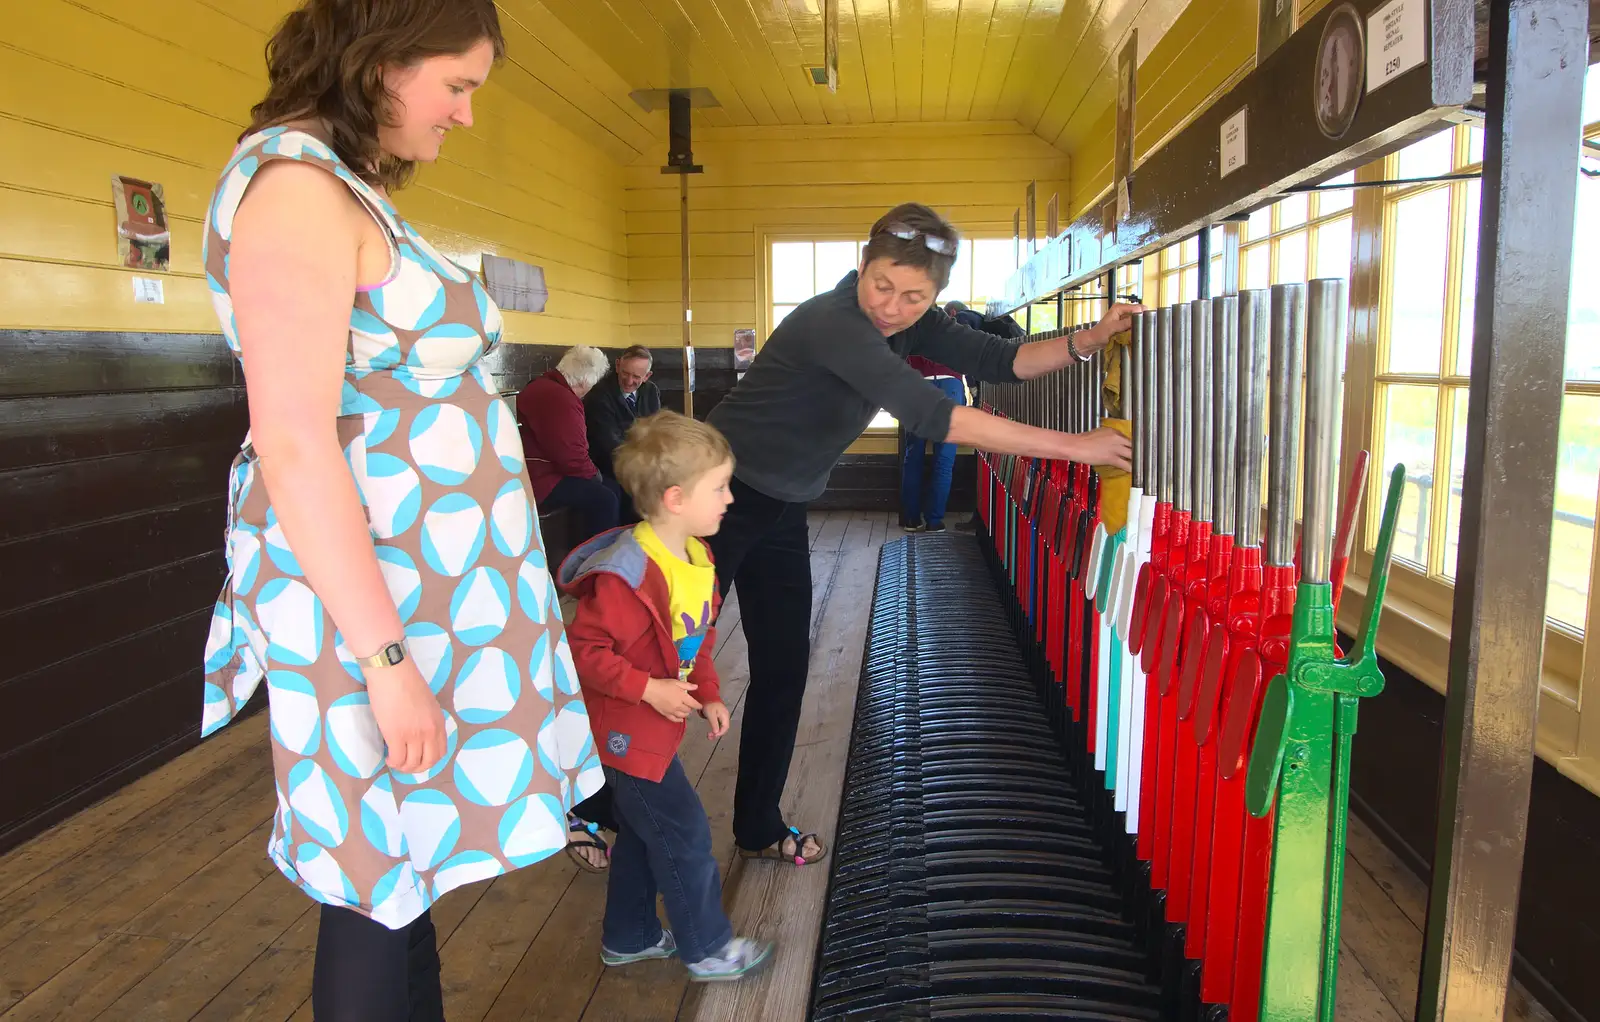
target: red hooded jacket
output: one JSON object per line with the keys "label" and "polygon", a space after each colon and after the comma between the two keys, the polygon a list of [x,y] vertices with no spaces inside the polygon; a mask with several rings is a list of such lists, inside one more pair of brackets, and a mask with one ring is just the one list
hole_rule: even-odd
{"label": "red hooded jacket", "polygon": [[552,368],[531,382],[518,393],[516,402],[528,474],[536,502],[544,501],[560,480],[566,476],[594,480],[600,473],[590,458],[584,404],[558,370]]}
{"label": "red hooded jacket", "polygon": [[[622,527],[598,535],[574,549],[558,570],[558,584],[579,600],[567,636],[601,762],[630,775],[659,783],[680,746],[687,724],[670,721],[642,700],[649,678],[677,679],[679,660],[669,620],[670,602],[666,576],[633,536],[632,527]],[[720,700],[720,683],[714,665],[715,625],[705,632],[688,680],[698,688],[691,694],[703,705]],[[712,622],[721,604],[719,590],[713,585]]]}

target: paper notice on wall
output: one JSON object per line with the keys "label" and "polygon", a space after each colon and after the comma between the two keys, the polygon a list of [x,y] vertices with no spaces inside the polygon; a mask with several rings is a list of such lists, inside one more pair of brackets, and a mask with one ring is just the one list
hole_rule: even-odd
{"label": "paper notice on wall", "polygon": [[132,282],[133,295],[135,303],[145,303],[164,304],[164,290],[163,281],[156,279],[133,277]]}
{"label": "paper notice on wall", "polygon": [[1241,109],[1222,123],[1220,131],[1220,177],[1224,177],[1246,165],[1248,152],[1247,135],[1248,107]]}
{"label": "paper notice on wall", "polygon": [[1426,60],[1426,30],[1427,0],[1392,0],[1372,13],[1367,22],[1367,93],[1373,92]]}

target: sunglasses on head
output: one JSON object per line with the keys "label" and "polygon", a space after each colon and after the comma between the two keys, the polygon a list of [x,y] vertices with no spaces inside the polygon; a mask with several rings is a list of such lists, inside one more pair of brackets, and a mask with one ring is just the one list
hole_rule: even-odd
{"label": "sunglasses on head", "polygon": [[946,255],[955,255],[957,250],[957,241],[929,234],[904,224],[887,225],[881,232],[906,241],[913,241],[920,238],[925,247],[936,253]]}

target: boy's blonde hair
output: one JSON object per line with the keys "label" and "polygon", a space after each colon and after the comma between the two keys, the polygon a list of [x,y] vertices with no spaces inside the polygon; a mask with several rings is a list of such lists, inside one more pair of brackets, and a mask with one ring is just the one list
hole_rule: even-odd
{"label": "boy's blonde hair", "polygon": [[613,466],[617,481],[631,497],[640,516],[646,518],[659,513],[666,490],[674,486],[688,488],[705,473],[733,460],[731,449],[725,437],[716,429],[708,424],[668,410],[636,420],[613,455]]}

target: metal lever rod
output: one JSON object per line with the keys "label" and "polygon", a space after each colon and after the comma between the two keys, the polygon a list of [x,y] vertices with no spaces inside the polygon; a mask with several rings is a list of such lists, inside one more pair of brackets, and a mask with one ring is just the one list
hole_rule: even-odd
{"label": "metal lever rod", "polygon": [[1213,422],[1215,450],[1212,465],[1213,535],[1233,535],[1236,527],[1237,492],[1236,463],[1238,455],[1238,417],[1229,406],[1228,397],[1238,391],[1238,297],[1230,295],[1213,300],[1212,374]]}
{"label": "metal lever rod", "polygon": [[1331,580],[1334,504],[1337,483],[1334,477],[1338,440],[1337,420],[1340,385],[1338,362],[1345,338],[1346,308],[1346,282],[1340,278],[1313,280],[1308,286],[1306,363],[1305,454],[1302,577],[1306,583],[1326,583]]}
{"label": "metal lever rod", "polygon": [[1295,550],[1295,521],[1294,494],[1300,429],[1301,383],[1304,365],[1306,320],[1305,309],[1306,285],[1302,283],[1274,285],[1271,290],[1271,321],[1270,412],[1268,472],[1268,513],[1265,564],[1277,567],[1293,565]]}

